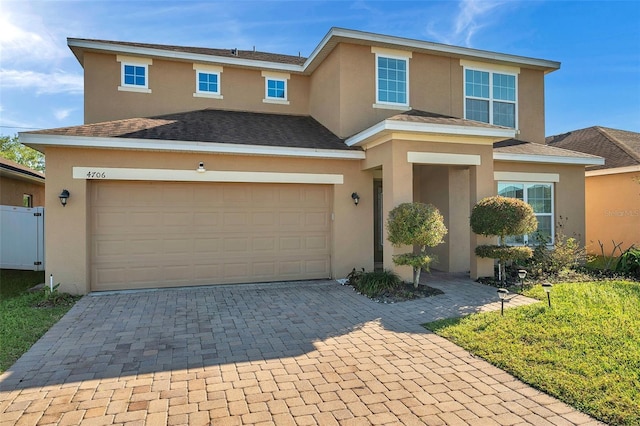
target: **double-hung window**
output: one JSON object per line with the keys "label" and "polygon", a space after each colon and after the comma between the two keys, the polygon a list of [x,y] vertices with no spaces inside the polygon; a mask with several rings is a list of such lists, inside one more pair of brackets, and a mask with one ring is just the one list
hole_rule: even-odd
{"label": "double-hung window", "polygon": [[121,63],[121,83],[118,89],[122,91],[131,91],[147,93],[151,93],[149,86],[149,67],[152,63],[152,59],[132,57],[117,55],[117,61]]}
{"label": "double-hung window", "polygon": [[372,48],[372,52],[375,53],[376,73],[376,103],[373,107],[382,108],[389,108],[408,109],[409,103],[409,58],[411,58],[411,52],[395,51],[379,48]]}
{"label": "double-hung window", "polygon": [[269,103],[289,104],[288,97],[288,81],[291,76],[287,73],[271,72],[263,71],[262,74],[265,80],[265,96],[262,102]]}
{"label": "double-hung window", "polygon": [[498,182],[498,195],[522,200],[530,204],[538,221],[538,226],[537,231],[532,234],[508,237],[506,241],[509,244],[521,245],[534,244],[541,242],[552,244],[554,240],[554,206],[553,183],[547,182],[536,183],[502,182]]}
{"label": "double-hung window", "polygon": [[203,97],[221,99],[223,98],[221,92],[221,79],[222,67],[211,65],[204,65],[194,64],[193,67],[196,73],[196,89],[193,95],[195,97]]}
{"label": "double-hung window", "polygon": [[511,128],[517,128],[517,73],[479,69],[465,67],[464,74],[465,118],[473,120]]}

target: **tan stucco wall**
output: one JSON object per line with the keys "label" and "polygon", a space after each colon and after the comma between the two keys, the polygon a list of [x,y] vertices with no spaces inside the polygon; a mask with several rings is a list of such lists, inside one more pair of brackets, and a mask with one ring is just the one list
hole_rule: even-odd
{"label": "tan stucco wall", "polygon": [[517,135],[517,139],[529,142],[545,144],[544,89],[544,74],[542,71],[530,70],[522,68],[518,77],[518,130],[521,132]]}
{"label": "tan stucco wall", "polygon": [[495,171],[519,172],[528,173],[547,173],[559,175],[559,181],[554,186],[554,219],[556,227],[562,224],[562,233],[566,236],[578,239],[581,245],[585,245],[585,199],[584,166],[521,163],[501,162],[495,162]]}
{"label": "tan stucco wall", "polygon": [[[154,59],[148,73],[150,93],[119,91],[121,66],[115,55],[86,52],[84,57],[85,79],[85,123],[91,123],[133,117],[141,117],[210,108],[285,114],[311,115],[341,138],[347,138],[387,118],[402,112],[396,109],[373,108],[376,99],[375,55],[369,46],[340,43],[310,76],[291,73],[288,82],[288,105],[264,103],[264,80],[260,70],[256,70],[224,66],[221,76],[221,93],[224,99],[215,99],[194,97],[196,76],[192,62],[171,61]],[[463,84],[463,68],[458,59],[413,52],[409,62],[409,98],[411,108],[447,115],[462,117],[464,101]],[[544,144],[544,72],[522,68],[518,80],[518,107],[519,139]]]}
{"label": "tan stucco wall", "polygon": [[601,255],[601,249],[598,241],[604,244],[604,254],[610,256],[615,244],[622,243],[620,247],[623,251],[632,245],[640,248],[640,172],[614,174],[588,177],[586,179],[586,233],[587,249],[589,253]]}
{"label": "tan stucco wall", "polygon": [[193,68],[194,63],[153,59],[153,64],[148,67],[148,78],[150,93],[140,93],[117,90],[121,82],[121,63],[116,61],[116,55],[92,53],[86,52],[84,58],[85,80],[85,124],[134,117],[144,117],[209,108],[285,114],[309,115],[309,77],[291,73],[288,82],[288,95],[289,105],[283,105],[263,102],[265,95],[265,80],[260,71],[224,66],[220,78],[222,100],[192,96],[196,90],[196,72]]}
{"label": "tan stucco wall", "polygon": [[32,194],[33,207],[41,207],[45,205],[45,183],[39,184],[7,177],[0,177],[0,205],[17,206],[23,206],[23,194]]}
{"label": "tan stucco wall", "polygon": [[[194,170],[200,161],[204,161],[208,170],[269,171],[305,173],[332,173],[344,175],[344,184],[334,186],[333,210],[335,218],[332,229],[332,275],[337,278],[344,277],[354,268],[373,269],[373,198],[365,195],[373,192],[373,177],[371,172],[362,171],[359,160],[338,160],[292,159],[255,156],[237,156],[106,150],[96,150],[57,148],[47,148],[48,166],[47,201],[51,207],[47,211],[45,227],[47,246],[46,256],[47,274],[53,274],[57,282],[61,282],[61,290],[73,293],[82,294],[89,291],[90,256],[88,191],[91,187],[91,181],[72,178],[72,167],[113,167]],[[67,206],[63,208],[57,200],[57,196],[63,188],[69,189],[71,195]],[[351,197],[352,191],[363,195],[359,205],[355,206]]]}

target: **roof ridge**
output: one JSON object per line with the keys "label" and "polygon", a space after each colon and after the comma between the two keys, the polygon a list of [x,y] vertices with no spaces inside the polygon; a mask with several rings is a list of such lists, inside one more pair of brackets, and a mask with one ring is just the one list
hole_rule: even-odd
{"label": "roof ridge", "polygon": [[607,128],[600,126],[594,126],[600,133],[608,139],[615,144],[627,154],[631,157],[635,159],[636,161],[640,162],[640,154],[637,153],[632,149],[623,141],[611,134],[607,130],[625,131],[623,130],[613,129]]}

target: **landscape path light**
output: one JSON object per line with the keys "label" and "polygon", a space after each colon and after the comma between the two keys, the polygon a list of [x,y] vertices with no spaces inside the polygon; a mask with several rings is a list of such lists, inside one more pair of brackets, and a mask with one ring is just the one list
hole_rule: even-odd
{"label": "landscape path light", "polygon": [[507,289],[503,288],[501,288],[497,290],[499,298],[500,298],[501,302],[501,314],[503,317],[504,313],[504,302],[508,294],[509,293]]}
{"label": "landscape path light", "polygon": [[524,290],[524,279],[525,279],[527,275],[527,271],[523,269],[519,269],[518,272],[518,276],[520,279],[520,284],[523,290]]}
{"label": "landscape path light", "polygon": [[551,283],[547,282],[546,282],[542,284],[542,286],[547,295],[548,302],[548,306],[551,307],[550,294],[550,292],[553,286]]}

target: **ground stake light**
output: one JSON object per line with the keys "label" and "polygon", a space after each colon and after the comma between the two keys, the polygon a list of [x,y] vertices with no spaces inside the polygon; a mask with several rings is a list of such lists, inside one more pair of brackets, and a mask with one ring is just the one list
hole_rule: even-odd
{"label": "ground stake light", "polygon": [[501,314],[503,317],[504,313],[504,302],[509,292],[508,290],[504,288],[501,288],[497,290],[499,298],[500,298],[501,302]]}
{"label": "ground stake light", "polygon": [[550,294],[550,292],[553,286],[551,283],[545,282],[547,283],[543,283],[542,286],[547,295],[548,301],[548,306],[551,307]]}

